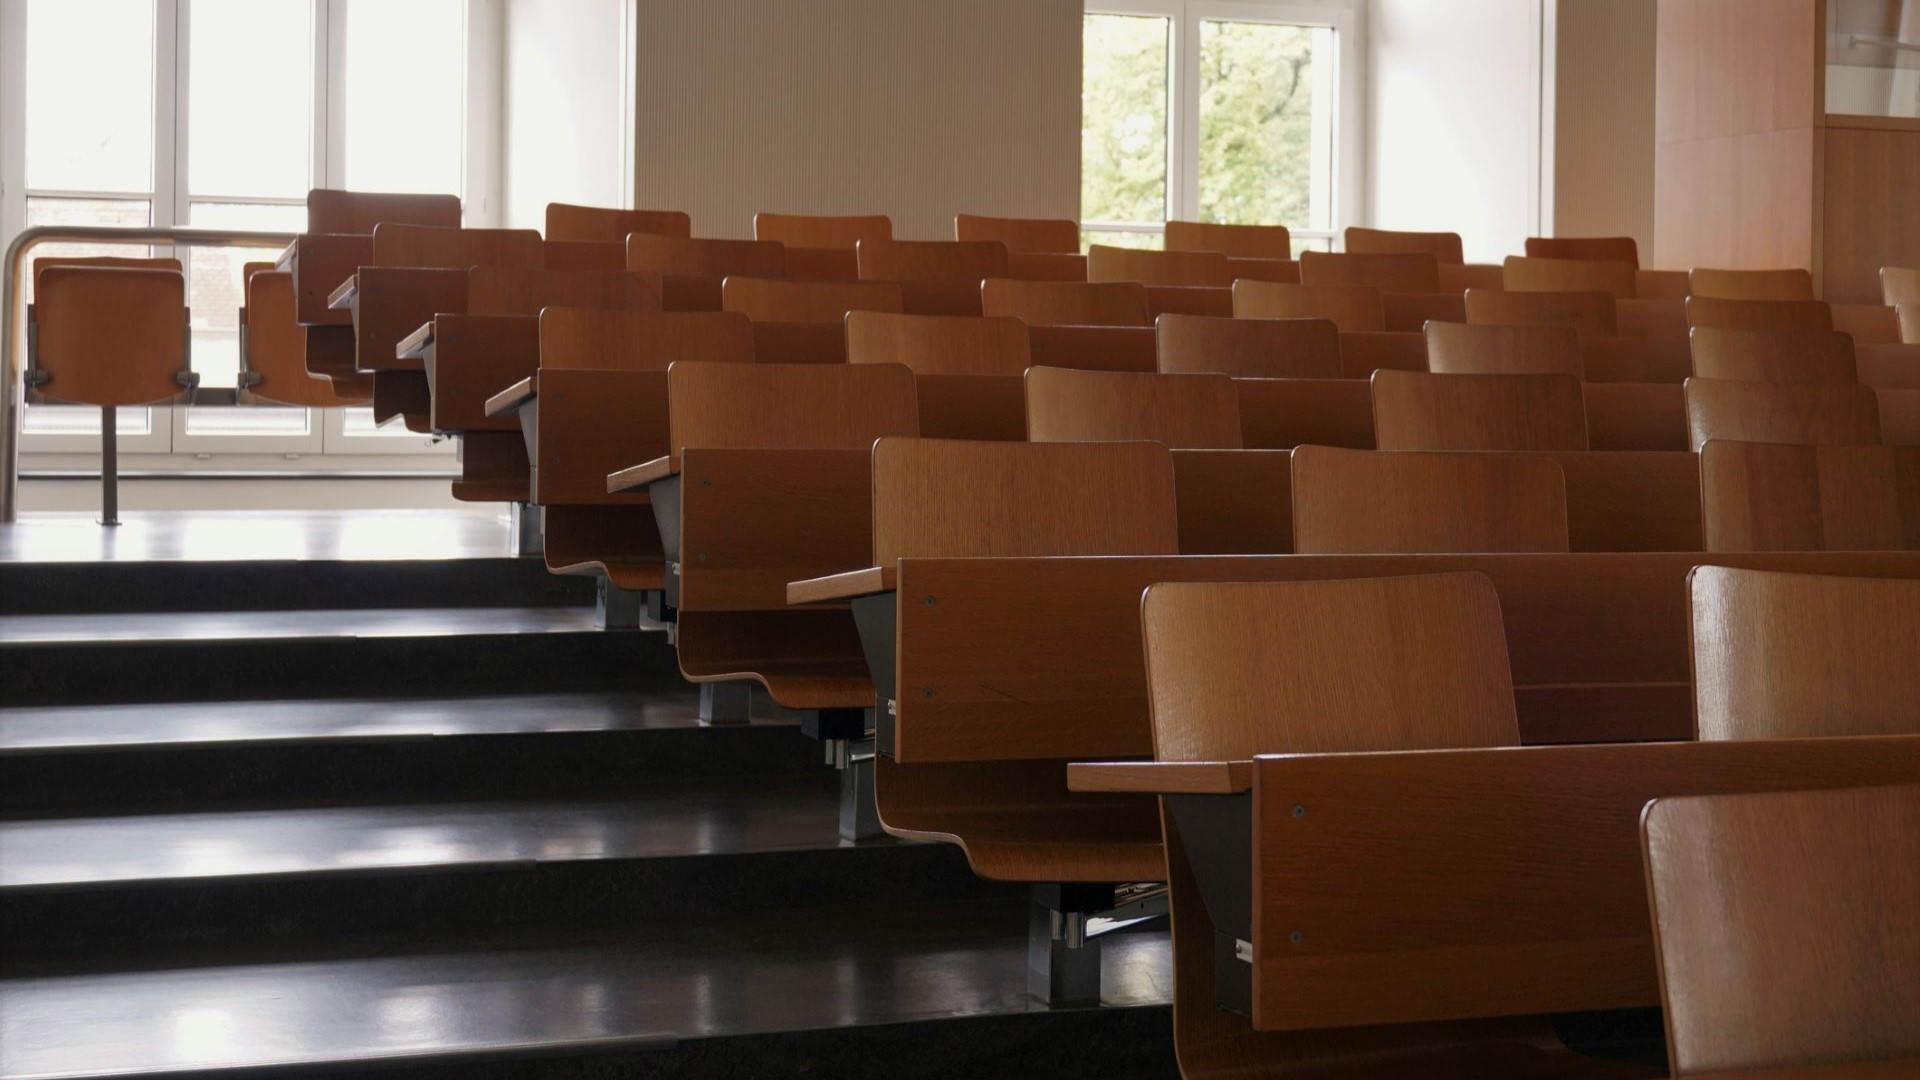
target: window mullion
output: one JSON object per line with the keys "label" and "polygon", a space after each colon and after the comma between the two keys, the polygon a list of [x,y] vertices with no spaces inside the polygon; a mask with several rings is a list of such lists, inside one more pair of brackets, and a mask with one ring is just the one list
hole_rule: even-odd
{"label": "window mullion", "polygon": [[1175,99],[1168,113],[1177,117],[1176,198],[1173,202],[1173,217],[1186,220],[1198,220],[1199,192],[1200,52],[1199,15],[1192,5],[1183,3],[1177,22],[1175,78],[1169,84],[1174,87]]}
{"label": "window mullion", "polygon": [[189,38],[186,29],[187,5],[180,0],[156,0],[155,29],[154,151],[152,221],[155,226],[175,226],[185,221],[184,206],[185,132],[184,109],[187,66],[182,55]]}

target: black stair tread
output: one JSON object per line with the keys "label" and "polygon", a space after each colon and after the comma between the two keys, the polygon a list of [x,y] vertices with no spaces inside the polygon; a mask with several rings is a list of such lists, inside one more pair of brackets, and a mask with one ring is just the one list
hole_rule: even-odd
{"label": "black stair tread", "polygon": [[[267,1066],[297,1066],[506,1053],[581,1054],[625,1045],[906,1024],[1045,1016],[1050,1010],[1026,996],[1025,899],[801,909],[640,926],[609,925],[499,934],[452,949],[430,944],[402,955],[179,967],[126,972],[0,979],[0,1079]],[[1103,940],[1102,1003],[1117,1007],[1163,1007],[1171,997],[1171,956],[1165,933],[1127,933]],[[948,1052],[927,1039],[918,1054]]]}
{"label": "black stair tread", "polygon": [[540,608],[374,609],[177,613],[18,615],[0,618],[0,646],[14,646],[286,640],[453,637],[487,635],[597,632],[594,610],[584,607],[546,607]]}
{"label": "black stair tread", "polygon": [[640,783],[617,799],[546,799],[326,807],[0,821],[0,891],[235,879],[261,876],[439,871],[517,864],[839,849],[837,777],[825,769],[786,776],[713,777]]}
{"label": "black stair tread", "polygon": [[[0,754],[179,748],[213,745],[336,740],[368,741],[465,736],[685,729],[698,726],[698,689],[688,686],[676,689],[442,697],[396,697],[0,707]],[[791,715],[755,718],[754,725],[790,727],[797,721]]]}
{"label": "black stair tread", "polygon": [[498,507],[421,510],[253,510],[125,513],[118,528],[101,527],[90,512],[24,514],[0,535],[0,563],[99,562],[219,562],[269,560],[431,560],[510,557],[512,536],[506,513]]}

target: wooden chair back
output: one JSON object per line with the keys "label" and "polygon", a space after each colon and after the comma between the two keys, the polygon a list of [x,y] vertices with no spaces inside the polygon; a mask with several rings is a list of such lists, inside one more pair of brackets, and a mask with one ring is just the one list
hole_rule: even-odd
{"label": "wooden chair back", "polygon": [[1467,323],[1479,325],[1571,325],[1584,336],[1611,338],[1619,334],[1616,297],[1604,291],[1570,292],[1524,292],[1473,288],[1465,293]]}
{"label": "wooden chair back", "polygon": [[1896,309],[1900,331],[1900,341],[1905,344],[1920,344],[1920,301],[1900,303]]}
{"label": "wooden chair back", "polygon": [[718,279],[734,275],[770,278],[786,276],[785,247],[775,242],[738,240],[692,239],[631,233],[626,239],[627,269],[634,271],[651,271],[663,274]]}
{"label": "wooden chair back", "polygon": [[1029,252],[1009,251],[1007,277],[1018,280],[1081,282],[1087,281],[1087,256],[1078,252]]}
{"label": "wooden chair back", "polygon": [[1424,333],[1429,371],[1435,374],[1485,374],[1568,375],[1584,380],[1587,367],[1579,333],[1574,327],[1562,324],[1482,325],[1428,322]]}
{"label": "wooden chair back", "polygon": [[1525,240],[1524,253],[1531,258],[1627,263],[1639,268],[1637,242],[1631,237],[1530,237]]}
{"label": "wooden chair back", "polygon": [[1225,287],[1184,286],[1147,286],[1149,320],[1157,320],[1162,314],[1179,314],[1209,317],[1230,318],[1233,312],[1231,288]]}
{"label": "wooden chair back", "polygon": [[614,272],[624,271],[626,267],[624,242],[558,240],[548,239],[543,242],[543,265],[546,270]]}
{"label": "wooden chair back", "polygon": [[851,311],[903,312],[902,286],[895,282],[871,281],[807,281],[739,276],[729,276],[724,281],[722,291],[722,310],[742,312],[755,321],[806,323],[841,323]]}
{"label": "wooden chair back", "polygon": [[1831,576],[1701,566],[1689,575],[1692,655],[1698,737],[1704,740],[1745,740],[1920,733],[1920,581]]}
{"label": "wooden chair back", "polygon": [[1560,465],[1544,456],[1490,454],[1400,453],[1302,446],[1292,453],[1292,500],[1294,551],[1300,554],[1366,554],[1448,552],[1564,552],[1569,550],[1567,484]]}
{"label": "wooden chair back", "polygon": [[1309,250],[1301,253],[1299,264],[1301,284],[1307,286],[1362,286],[1376,289],[1383,293],[1433,294],[1439,291],[1439,263],[1431,253],[1333,253]]}
{"label": "wooden chair back", "polygon": [[1341,332],[1340,337],[1342,376],[1349,379],[1365,380],[1375,371],[1383,368],[1395,370],[1429,371],[1424,335],[1420,333],[1390,332]]}
{"label": "wooden chair back", "polygon": [[1920,268],[1883,267],[1880,272],[1884,304],[1890,306],[1920,303]]}
{"label": "wooden chair back", "polygon": [[273,271],[271,262],[244,264],[244,305],[240,314],[244,345],[241,356],[246,370],[258,380],[241,388],[242,401],[257,399],[290,406],[323,408],[362,404],[371,399],[372,380],[364,378],[336,379],[311,375],[306,366],[306,333],[297,321],[292,274]]}
{"label": "wooden chair back", "polygon": [[1030,350],[1028,328],[1018,319],[1007,317],[976,317],[898,314],[858,309],[846,315],[847,358],[850,363],[902,363],[921,376],[1019,376],[1029,367]]}
{"label": "wooden chair back", "polygon": [[677,454],[690,447],[705,449],[864,449],[883,436],[917,436],[917,399],[913,373],[902,364],[746,364],[742,363],[674,363],[668,370],[671,452]]}
{"label": "wooden chair back", "polygon": [[1580,381],[1566,375],[1439,375],[1382,370],[1371,378],[1376,447],[1381,450],[1469,451],[1559,451],[1588,449],[1589,442]]}
{"label": "wooden chair back", "polygon": [[1033,367],[1026,372],[1027,434],[1032,442],[1156,441],[1172,449],[1237,449],[1242,445],[1237,393],[1230,377],[1216,374],[1140,374]]}
{"label": "wooden chair back", "polygon": [[1901,336],[1897,307],[1880,304],[1856,304],[1830,304],[1834,330],[1846,333],[1852,337],[1857,345],[1882,344],[1898,344]]}
{"label": "wooden chair back", "polygon": [[1294,258],[1289,229],[1283,225],[1241,225],[1180,221],[1167,221],[1165,227],[1164,238],[1167,251],[1212,252],[1236,258],[1290,260]]}
{"label": "wooden chair back", "polygon": [[1503,268],[1498,264],[1444,264],[1440,265],[1439,292],[1461,297],[1468,288],[1489,288],[1497,290],[1503,288],[1504,282]]}
{"label": "wooden chair back", "polygon": [[1848,446],[1876,446],[1882,443],[1878,402],[1873,389],[1853,384],[1793,384],[1705,379],[1689,378],[1684,385],[1691,448],[1698,451],[1708,440]]}
{"label": "wooden chair back", "polygon": [[1101,245],[1095,244],[1088,249],[1088,280],[1092,282],[1135,281],[1148,286],[1199,286],[1225,288],[1233,284],[1233,275],[1225,255],[1213,252],[1161,251]]}
{"label": "wooden chair back", "polygon": [[658,275],[621,271],[609,272],[536,270],[478,265],[468,272],[466,315],[536,315],[546,307],[595,308],[657,311],[662,307]]}
{"label": "wooden chair back", "polygon": [[1710,551],[1920,550],[1920,449],[1751,443],[1717,439],[1707,442],[1699,453],[1705,547]]}
{"label": "wooden chair back", "polygon": [[1581,340],[1586,382],[1595,383],[1664,383],[1677,385],[1693,373],[1689,341],[1588,337]]}
{"label": "wooden chair back", "polygon": [[1829,305],[1815,300],[1749,300],[1716,298],[1695,294],[1685,301],[1685,314],[1689,328],[1705,327],[1777,333],[1801,333],[1833,330],[1833,315]]}
{"label": "wooden chair back", "polygon": [[685,239],[691,237],[691,218],[682,211],[607,208],[555,202],[548,204],[545,213],[545,236],[548,241],[574,241],[624,244],[628,234],[640,233]]}
{"label": "wooden chair back", "polygon": [[883,438],[873,448],[873,547],[876,566],[892,568],[900,558],[1064,556],[1073,555],[1163,555],[1177,552],[1176,506],[1171,451],[1158,443],[1043,444]]}
{"label": "wooden chair back", "polygon": [[862,240],[885,241],[892,239],[891,219],[885,215],[797,215],[760,212],[754,215],[755,240],[776,242],[792,247],[852,250]]}
{"label": "wooden chair back", "polygon": [[1630,263],[1509,256],[1503,264],[1503,289],[1515,292],[1605,292],[1620,300],[1636,296],[1636,267]]}
{"label": "wooden chair back", "polygon": [[1811,301],[1817,299],[1810,271],[1801,269],[1755,270],[1737,270],[1706,268],[1694,268],[1689,275],[1691,296],[1742,301]]}
{"label": "wooden chair back", "polygon": [[1338,326],[1329,319],[1281,319],[1223,318],[1167,314],[1156,319],[1158,370],[1164,373],[1217,373],[1235,377],[1336,379],[1342,377],[1342,342]]}
{"label": "wooden chair back", "polygon": [[1242,279],[1235,282],[1232,291],[1234,317],[1254,319],[1329,319],[1344,333],[1386,332],[1384,308],[1380,291],[1372,287],[1291,285]]}
{"label": "wooden chair back", "polygon": [[672,312],[546,307],[539,315],[540,369],[597,370],[664,370],[677,361],[752,364],[755,359],[752,323],[744,314],[723,312]]}
{"label": "wooden chair back", "polygon": [[1643,847],[1671,1065],[1677,1078],[1745,1070],[1827,1073],[1820,1065],[1920,1057],[1920,881],[1920,785],[1661,798],[1649,805],[1642,821]]}
{"label": "wooden chair back", "polygon": [[1304,444],[1370,449],[1375,445],[1370,384],[1364,379],[1237,378],[1233,381],[1238,392],[1243,446],[1249,449],[1271,450],[1290,449]]}
{"label": "wooden chair back", "polygon": [[1386,254],[1419,253],[1432,255],[1441,264],[1464,264],[1463,245],[1460,234],[1449,232],[1427,232],[1375,229],[1351,226],[1345,230],[1344,251],[1355,254]]}
{"label": "wooden chair back", "polygon": [[1156,370],[1156,333],[1153,327],[1123,326],[1029,325],[1030,365],[1081,369],[1150,372]]}
{"label": "wooden chair back", "polygon": [[1382,297],[1385,324],[1388,332],[1420,333],[1429,322],[1466,323],[1464,295],[1457,293],[1437,292],[1433,293],[1385,293]]}
{"label": "wooden chair back", "polygon": [[1076,254],[1080,253],[1080,228],[1078,222],[1070,219],[1043,219],[1009,218],[959,214],[955,218],[955,238],[960,241],[1000,241],[1010,253],[1043,253]]}
{"label": "wooden chair back", "polygon": [[1234,280],[1244,279],[1289,284],[1300,284],[1298,261],[1290,259],[1243,257],[1228,255],[1228,264]]}
{"label": "wooden chair back", "polygon": [[1150,326],[1146,287],[1138,282],[1039,282],[995,278],[982,283],[982,313],[987,316],[1009,316],[1022,319],[1031,326]]}
{"label": "wooden chair back", "polygon": [[496,266],[538,270],[544,267],[546,256],[539,231],[527,229],[468,229],[398,224],[383,222],[373,228],[373,266],[464,270],[476,266]]}
{"label": "wooden chair back", "polygon": [[1693,374],[1703,378],[1748,381],[1792,383],[1852,383],[1858,381],[1853,337],[1836,331],[1815,331],[1779,333],[1696,327],[1690,335]]}
{"label": "wooden chair back", "polygon": [[460,227],[462,210],[459,197],[451,195],[379,193],[313,188],[307,195],[307,234],[371,234],[379,223],[387,223],[454,228]]}
{"label": "wooden chair back", "polygon": [[1007,276],[1007,249],[1000,241],[929,241],[861,240],[856,247],[859,277],[868,280],[941,283],[969,283],[976,288],[983,279]]}
{"label": "wooden chair back", "polygon": [[1261,754],[1512,746],[1520,741],[1499,599],[1487,577],[1467,572],[1352,580],[1156,584],[1147,589],[1140,609],[1154,756],[1160,761],[1247,760]]}
{"label": "wooden chair back", "polygon": [[40,382],[28,390],[37,399],[103,406],[146,405],[185,399],[189,387],[180,380],[189,372],[185,280],[178,260],[109,257],[38,258],[33,261],[34,292],[32,365]]}

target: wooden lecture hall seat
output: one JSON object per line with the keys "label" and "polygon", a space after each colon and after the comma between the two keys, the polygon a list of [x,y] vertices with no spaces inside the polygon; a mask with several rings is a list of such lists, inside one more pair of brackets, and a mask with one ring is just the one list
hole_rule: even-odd
{"label": "wooden lecture hall seat", "polygon": [[1855,342],[1852,336],[1836,331],[1770,332],[1697,327],[1690,333],[1694,375],[1703,378],[1745,381],[1799,383],[1858,383]]}
{"label": "wooden lecture hall seat", "polygon": [[1509,256],[1503,266],[1503,287],[1509,292],[1605,292],[1619,299],[1631,299],[1636,296],[1637,266],[1626,262],[1603,262],[1535,257]]}
{"label": "wooden lecture hall seat", "polygon": [[1696,450],[1712,439],[1758,442],[1824,445],[1873,446],[1882,445],[1879,408],[1873,389],[1850,383],[1790,383],[1738,381],[1695,377],[1684,383],[1690,445]]}
{"label": "wooden lecture hall seat", "polygon": [[1631,237],[1528,237],[1524,243],[1524,254],[1530,258],[1600,262],[1626,263],[1638,268],[1640,263],[1637,241]]}
{"label": "wooden lecture hall seat", "polygon": [[1237,318],[1277,319],[1320,318],[1332,320],[1342,333],[1385,332],[1387,328],[1381,291],[1369,286],[1296,285],[1242,279],[1235,282],[1232,289],[1232,315]]}
{"label": "wooden lecture hall seat", "polygon": [[1371,377],[1377,449],[1386,450],[1468,451],[1586,450],[1590,444],[1580,381],[1566,375],[1442,375],[1380,370]]}
{"label": "wooden lecture hall seat", "polygon": [[1342,336],[1338,325],[1330,319],[1314,318],[1283,319],[1217,318],[1168,314],[1156,319],[1158,370],[1167,373],[1216,373],[1249,378],[1336,379],[1343,377]]}
{"label": "wooden lecture hall seat", "polygon": [[1010,316],[1022,319],[1032,326],[1086,326],[1151,327],[1146,286],[1132,281],[1098,282],[1073,282],[988,279],[982,283],[982,314],[989,316]]}
{"label": "wooden lecture hall seat", "polygon": [[1705,547],[1710,551],[1920,550],[1920,448],[1742,442],[1716,438],[1704,443],[1699,453],[1700,483]]}
{"label": "wooden lecture hall seat", "polygon": [[307,334],[298,321],[292,273],[273,270],[273,263],[248,263],[243,266],[244,300],[238,323],[241,329],[239,399],[242,404],[254,399],[290,406],[324,408],[366,404],[373,394],[372,376],[346,374],[330,377],[312,374],[307,368]]}
{"label": "wooden lecture hall seat", "polygon": [[638,233],[688,239],[692,235],[691,217],[683,211],[632,209],[612,209],[561,203],[548,203],[545,213],[545,238],[550,242],[586,242],[623,244],[629,234]]}
{"label": "wooden lecture hall seat", "polygon": [[1164,236],[1167,251],[1212,252],[1231,257],[1251,259],[1290,260],[1294,258],[1290,231],[1285,225],[1239,225],[1170,220],[1166,223]]}

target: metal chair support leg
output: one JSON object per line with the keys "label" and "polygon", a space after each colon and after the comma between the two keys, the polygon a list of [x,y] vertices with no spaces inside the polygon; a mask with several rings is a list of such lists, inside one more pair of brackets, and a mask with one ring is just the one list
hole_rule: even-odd
{"label": "metal chair support leg", "polygon": [[101,406],[102,463],[101,468],[102,492],[102,511],[99,524],[110,527],[121,525],[118,515],[118,483],[117,408],[113,406]]}

